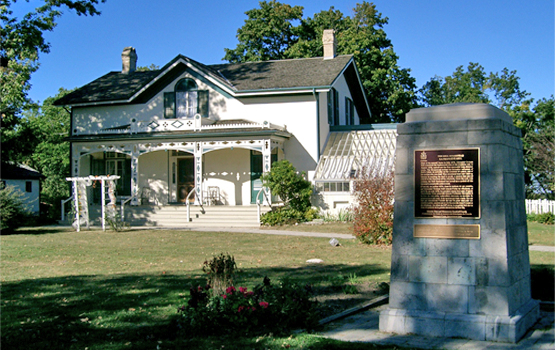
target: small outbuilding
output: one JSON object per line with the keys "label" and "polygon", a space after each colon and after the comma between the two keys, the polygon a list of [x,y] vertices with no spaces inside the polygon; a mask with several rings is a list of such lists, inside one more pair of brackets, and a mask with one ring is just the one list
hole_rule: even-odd
{"label": "small outbuilding", "polygon": [[44,178],[42,174],[30,167],[22,164],[14,164],[2,163],[0,167],[0,180],[3,185],[2,188],[9,186],[13,186],[17,190],[24,194],[25,203],[31,213],[38,216],[40,212],[40,180]]}

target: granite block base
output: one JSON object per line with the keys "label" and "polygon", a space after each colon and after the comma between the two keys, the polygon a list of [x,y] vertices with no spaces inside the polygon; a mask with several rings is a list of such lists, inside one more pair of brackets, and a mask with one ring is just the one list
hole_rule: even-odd
{"label": "granite block base", "polygon": [[539,301],[531,300],[519,309],[515,315],[507,316],[463,314],[420,311],[414,310],[386,309],[380,313],[379,329],[381,332],[401,334],[413,334],[436,337],[461,338],[476,340],[515,343],[520,340],[539,318]]}

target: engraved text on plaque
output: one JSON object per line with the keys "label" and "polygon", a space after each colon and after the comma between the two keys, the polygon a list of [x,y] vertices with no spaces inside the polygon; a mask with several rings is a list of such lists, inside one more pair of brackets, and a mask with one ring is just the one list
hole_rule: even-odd
{"label": "engraved text on plaque", "polygon": [[479,148],[467,149],[425,150],[415,150],[415,218],[480,218],[480,194],[479,190],[480,158]]}

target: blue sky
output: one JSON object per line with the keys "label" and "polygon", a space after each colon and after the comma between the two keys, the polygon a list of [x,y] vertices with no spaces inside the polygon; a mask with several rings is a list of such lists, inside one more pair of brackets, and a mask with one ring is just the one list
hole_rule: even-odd
{"label": "blue sky", "polygon": [[[121,52],[126,45],[136,47],[139,66],[154,64],[162,66],[180,53],[205,64],[221,63],[225,48],[234,48],[237,43],[236,34],[246,18],[245,11],[259,7],[257,0],[109,0],[97,7],[103,14],[92,17],[80,17],[68,11],[59,19],[58,27],[44,36],[52,45],[50,54],[42,54],[40,70],[32,76],[30,96],[36,102],[55,95],[60,87],[73,88],[81,86],[109,72],[121,70]],[[460,65],[467,66],[469,62],[479,62],[487,71],[500,72],[504,67],[517,71],[522,89],[528,91],[535,100],[554,94],[554,0],[375,0],[376,7],[390,22],[384,29],[392,42],[402,68],[410,68],[419,88],[432,77],[450,75]],[[332,6],[350,16],[357,0],[330,1],[326,0],[283,0],[279,2],[303,6],[305,19]],[[19,0],[13,7],[14,12],[22,13],[30,7],[37,7],[38,1],[32,0],[28,3]]]}

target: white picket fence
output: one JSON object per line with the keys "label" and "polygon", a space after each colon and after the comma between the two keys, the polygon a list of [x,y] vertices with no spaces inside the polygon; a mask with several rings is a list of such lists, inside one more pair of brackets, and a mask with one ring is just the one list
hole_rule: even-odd
{"label": "white picket fence", "polygon": [[555,201],[551,200],[542,199],[538,200],[530,200],[528,199],[525,201],[526,205],[526,213],[529,214],[533,213],[540,214],[550,212],[554,214],[555,214]]}

